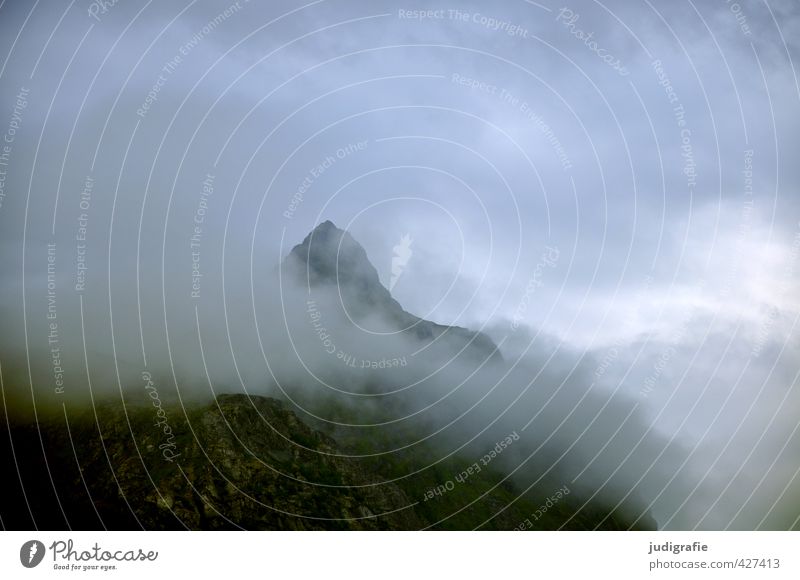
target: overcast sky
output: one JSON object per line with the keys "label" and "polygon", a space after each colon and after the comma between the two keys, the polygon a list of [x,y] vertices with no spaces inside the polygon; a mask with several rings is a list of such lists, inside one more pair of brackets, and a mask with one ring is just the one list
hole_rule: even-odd
{"label": "overcast sky", "polygon": [[[731,478],[747,479],[714,520],[672,520],[673,526],[755,526],[773,503],[800,496],[800,439],[797,435],[800,289],[800,83],[800,7],[795,0],[612,1],[399,3],[390,1],[151,2],[129,0],[107,3],[4,0],[0,6],[0,191],[0,358],[3,368],[25,368],[25,352],[48,352],[47,245],[53,243],[60,342],[74,356],[73,378],[83,370],[82,321],[88,351],[106,355],[110,348],[133,370],[173,342],[196,333],[195,306],[208,331],[248,325],[251,280],[270,270],[319,222],[330,219],[362,243],[386,286],[391,285],[393,249],[408,234],[411,254],[391,290],[408,311],[442,323],[483,328],[520,351],[536,336],[607,366],[597,383],[638,397],[656,429],[699,451],[685,467],[689,478],[718,493]],[[34,388],[53,392],[50,368],[33,369]],[[674,504],[658,513],[662,523],[674,514]]]}

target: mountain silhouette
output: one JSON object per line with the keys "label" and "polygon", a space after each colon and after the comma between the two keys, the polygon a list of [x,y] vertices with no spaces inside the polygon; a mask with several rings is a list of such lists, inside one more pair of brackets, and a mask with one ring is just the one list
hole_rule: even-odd
{"label": "mountain silhouette", "polygon": [[407,312],[380,281],[377,270],[370,261],[364,248],[346,231],[339,229],[330,221],[324,221],[308,234],[303,241],[292,249],[283,263],[284,272],[295,280],[311,289],[324,289],[338,294],[346,317],[358,323],[368,317],[379,317],[387,324],[386,329],[406,334],[426,343],[435,342],[446,347],[450,355],[463,353],[478,360],[502,361],[502,356],[496,344],[485,334],[457,326],[442,325],[419,317]]}
{"label": "mountain silhouette", "polygon": [[[152,394],[138,379],[116,394],[93,398],[90,403],[70,402],[50,413],[38,406],[36,419],[9,421],[7,413],[0,413],[0,462],[15,467],[15,477],[7,477],[0,505],[0,521],[5,529],[96,530],[256,529],[260,530],[575,529],[654,529],[652,517],[564,485],[567,480],[555,470],[558,458],[523,461],[538,444],[532,429],[524,434],[519,426],[488,425],[478,416],[466,416],[461,425],[463,436],[441,428],[436,416],[410,412],[431,389],[389,399],[381,396],[392,380],[403,382],[407,369],[344,376],[352,385],[360,375],[372,394],[367,398],[319,394],[316,383],[303,383],[304,373],[292,372],[280,389],[270,386],[266,373],[259,393],[225,392],[224,385],[214,384],[213,396],[191,400],[169,390],[168,372],[152,369],[153,379],[161,388],[157,409]],[[428,321],[406,312],[382,284],[362,245],[331,222],[323,222],[294,247],[278,269],[282,281],[340,301],[344,321],[358,331],[357,322],[378,319],[413,343],[433,345],[423,365],[445,363],[439,356],[459,356],[464,374],[488,361],[505,367],[495,344],[482,333]],[[311,337],[317,356],[329,369],[340,361],[319,352],[319,339]],[[306,394],[315,407],[315,416],[288,395]],[[456,400],[442,404],[446,413],[459,413]],[[347,332],[336,326],[337,337],[348,349]],[[474,382],[480,398],[486,392],[480,374]],[[301,311],[297,327],[309,332],[308,320]],[[452,374],[439,378],[440,387],[451,388]],[[291,363],[286,350],[271,354]],[[6,375],[5,382],[27,380]]]}

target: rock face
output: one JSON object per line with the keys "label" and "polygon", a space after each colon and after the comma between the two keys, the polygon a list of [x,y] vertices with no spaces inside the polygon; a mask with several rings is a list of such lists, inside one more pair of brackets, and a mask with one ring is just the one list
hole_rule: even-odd
{"label": "rock face", "polygon": [[[334,439],[311,429],[281,403],[271,398],[221,394],[212,404],[193,409],[181,419],[178,405],[167,412],[172,437],[166,437],[163,428],[156,427],[153,407],[127,408],[106,404],[97,408],[97,424],[90,412],[72,418],[69,432],[61,421],[41,425],[41,433],[54,482],[61,499],[46,510],[36,509],[36,525],[49,528],[128,529],[238,529],[307,530],[332,529],[417,529],[423,524],[412,508],[413,503],[395,484],[382,482],[376,474],[367,474],[354,460],[341,456]],[[14,429],[15,449],[31,458],[41,455],[34,429]],[[28,495],[42,500],[49,495],[45,478],[30,477],[26,486]],[[8,524],[25,515],[21,504],[17,518],[7,512],[2,514]]]}
{"label": "rock face", "polygon": [[325,221],[308,234],[301,244],[295,246],[285,260],[285,265],[293,270],[293,275],[312,286],[328,285],[337,286],[341,289],[343,300],[359,314],[363,314],[367,309],[393,311],[402,310],[401,305],[391,297],[390,292],[380,283],[377,271],[369,260],[363,247],[347,232],[339,229],[331,221]]}
{"label": "rock face", "polygon": [[[523,497],[500,473],[485,468],[480,476],[440,493],[433,493],[473,460],[457,455],[431,466],[430,449],[365,459],[351,458],[331,437],[309,427],[280,401],[265,397],[221,394],[212,403],[187,409],[181,405],[164,407],[172,436],[168,438],[150,406],[128,407],[107,403],[76,414],[71,411],[69,427],[62,417],[27,426],[0,426],[0,457],[6,466],[17,466],[19,478],[9,475],[0,504],[0,514],[5,529],[134,529],[375,530],[462,529],[559,529],[627,529],[630,521],[572,494],[556,503],[546,503],[556,484],[548,481]],[[636,529],[652,529],[654,524],[650,518],[642,518]],[[370,449],[368,440],[360,446]]]}
{"label": "rock face", "polygon": [[479,360],[489,359],[495,362],[502,362],[502,356],[493,341],[483,333],[471,331],[465,328],[438,324],[418,317],[406,312],[381,283],[377,271],[369,260],[365,250],[349,233],[338,228],[331,221],[325,221],[308,234],[302,243],[293,248],[282,265],[286,274],[303,286],[326,289],[337,294],[348,317],[358,321],[370,316],[380,316],[387,324],[390,329],[406,333],[421,341],[436,341],[448,345],[451,352],[462,352]]}

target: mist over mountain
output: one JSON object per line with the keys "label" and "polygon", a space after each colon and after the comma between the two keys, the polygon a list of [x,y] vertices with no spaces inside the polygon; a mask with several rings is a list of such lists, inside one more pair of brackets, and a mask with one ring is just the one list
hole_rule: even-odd
{"label": "mist over mountain", "polygon": [[11,420],[3,446],[4,462],[24,454],[19,481],[4,498],[3,520],[6,527],[193,529],[417,529],[430,527],[464,529],[619,529],[656,527],[642,502],[642,491],[631,486],[636,471],[613,469],[628,450],[624,444],[602,445],[617,433],[623,442],[645,433],[644,424],[619,430],[629,404],[586,388],[578,370],[560,381],[540,367],[535,356],[508,363],[498,353],[499,347],[483,333],[433,323],[407,313],[381,283],[363,248],[347,233],[324,221],[271,272],[273,294],[260,307],[259,318],[270,324],[260,336],[269,371],[257,392],[238,395],[215,390],[209,400],[186,387],[173,393],[155,372],[145,371],[115,397],[101,395],[90,402],[65,399],[62,413],[41,412],[38,423]]}
{"label": "mist over mountain", "polygon": [[[310,298],[316,292],[339,294],[340,302],[336,315],[345,317],[361,327],[362,331],[376,336],[398,334],[408,335],[424,342],[426,351],[437,343],[450,345],[454,355],[473,356],[478,362],[489,360],[496,362],[502,360],[499,349],[488,336],[479,332],[472,332],[464,328],[437,324],[407,313],[381,283],[376,268],[370,263],[364,248],[348,233],[339,229],[330,221],[325,221],[318,226],[298,245],[294,247],[284,262],[284,267],[293,282],[307,285]],[[376,328],[365,327],[360,324],[370,320],[376,323]],[[436,356],[444,356],[441,351]]]}
{"label": "mist over mountain", "polygon": [[[655,526],[667,530],[800,530],[800,180],[799,2],[663,2],[459,2],[457,7],[407,6],[390,0],[321,2],[60,2],[0,2],[0,421],[0,444],[11,490],[0,503],[0,527],[31,527],[30,503],[41,527],[100,526],[99,519],[118,527],[347,527],[430,527],[536,527]],[[358,486],[387,489],[386,502]]]}

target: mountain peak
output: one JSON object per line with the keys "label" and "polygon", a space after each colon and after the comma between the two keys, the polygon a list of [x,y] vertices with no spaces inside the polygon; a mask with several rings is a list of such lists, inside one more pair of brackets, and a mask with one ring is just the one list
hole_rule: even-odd
{"label": "mountain peak", "polygon": [[339,229],[333,222],[329,220],[325,220],[318,225],[314,230],[319,230],[323,231],[328,230],[336,230],[341,232],[345,231]]}
{"label": "mountain peak", "polygon": [[308,285],[331,284],[338,286],[342,295],[353,299],[353,304],[360,303],[370,307],[387,304],[394,301],[389,292],[380,282],[378,273],[370,261],[365,250],[347,231],[339,229],[333,222],[326,220],[318,225],[305,238],[302,243],[294,247],[287,258],[287,262],[301,267],[299,273],[301,277]]}
{"label": "mountain peak", "polygon": [[310,287],[327,286],[336,287],[340,298],[348,316],[356,319],[376,314],[391,322],[391,326],[403,332],[410,332],[421,340],[437,340],[442,334],[447,335],[459,345],[465,345],[468,351],[477,352],[480,356],[503,360],[496,346],[486,335],[459,327],[442,325],[418,317],[406,312],[381,283],[377,271],[370,261],[364,248],[345,230],[338,229],[331,221],[326,220],[315,227],[302,242],[293,248],[283,263],[299,282]]}
{"label": "mountain peak", "polygon": [[317,225],[308,235],[307,237],[327,238],[334,237],[340,238],[347,232],[339,228],[330,220],[327,220]]}

